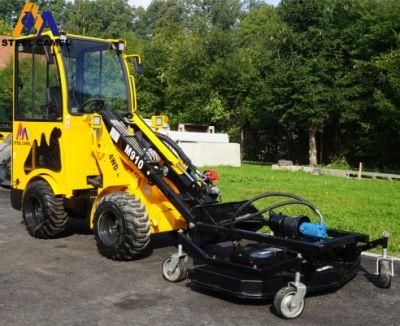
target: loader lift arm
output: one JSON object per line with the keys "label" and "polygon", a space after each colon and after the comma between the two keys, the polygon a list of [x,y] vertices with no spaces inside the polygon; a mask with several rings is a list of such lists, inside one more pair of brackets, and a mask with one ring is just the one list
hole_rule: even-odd
{"label": "loader lift arm", "polygon": [[[110,111],[105,111],[101,113],[106,127],[114,143],[121,153],[121,155],[125,155],[133,165],[134,165],[148,178],[149,182],[157,186],[160,190],[171,202],[175,206],[185,219],[189,225],[197,220],[190,207],[206,203],[214,203],[215,201],[207,195],[206,186],[199,178],[192,175],[193,172],[188,169],[180,159],[176,157],[166,145],[162,143],[154,133],[138,115],[134,114],[132,123],[126,118],[120,116],[114,112]],[[169,178],[178,189],[179,193],[175,192],[164,178]],[[152,159],[150,152],[160,156],[157,160]],[[128,127],[134,128],[134,134],[130,133]],[[163,166],[159,165],[162,159]],[[158,147],[154,146],[158,142]]]}

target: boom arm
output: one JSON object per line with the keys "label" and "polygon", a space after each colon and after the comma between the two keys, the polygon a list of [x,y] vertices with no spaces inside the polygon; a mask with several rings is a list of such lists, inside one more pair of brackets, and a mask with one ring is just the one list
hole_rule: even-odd
{"label": "boom arm", "polygon": [[[200,204],[216,202],[208,195],[207,187],[191,168],[186,166],[179,157],[177,157],[169,147],[165,145],[136,113],[131,121],[111,111],[105,111],[101,113],[106,127],[115,145],[121,153],[131,165],[135,166],[151,183],[157,186],[160,190],[176,208],[186,220],[188,224],[196,220],[196,216],[192,212],[192,208]],[[131,132],[128,126],[132,128],[134,132]],[[173,183],[174,187],[169,184]]]}

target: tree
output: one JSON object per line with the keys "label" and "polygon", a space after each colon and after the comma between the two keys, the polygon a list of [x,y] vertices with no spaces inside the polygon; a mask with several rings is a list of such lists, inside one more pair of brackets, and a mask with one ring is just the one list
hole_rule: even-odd
{"label": "tree", "polygon": [[74,33],[99,37],[117,38],[122,37],[123,34],[133,29],[135,16],[133,8],[129,5],[128,0],[99,0],[95,1],[85,0],[77,0],[72,8],[72,11],[69,19],[66,25],[66,30]]}
{"label": "tree", "polygon": [[7,122],[11,121],[13,104],[13,95],[12,97],[13,92],[12,85],[13,85],[12,64],[11,59],[5,68],[0,70],[0,123]]}
{"label": "tree", "polygon": [[4,35],[11,36],[12,32],[12,31],[11,27],[7,25],[4,21],[5,20],[0,20],[0,35]]}
{"label": "tree", "polygon": [[14,23],[18,18],[20,14],[20,12],[25,2],[24,0],[0,0],[0,15],[1,19],[5,22],[5,24],[11,28],[13,27]]}
{"label": "tree", "polygon": [[46,2],[42,2],[41,5],[40,9],[43,10],[49,10],[52,14],[57,24],[62,30],[65,28],[68,21],[71,17],[71,13],[73,9],[73,5],[71,2],[64,0],[47,0]]}
{"label": "tree", "polygon": [[[286,102],[282,104],[283,109],[282,118],[286,125],[299,129],[303,128],[308,131],[309,139],[309,165],[317,165],[317,133],[322,133],[330,118],[339,110],[337,103],[344,103],[342,96],[346,95],[341,88],[340,81],[346,68],[346,62],[348,54],[344,48],[344,42],[341,38],[341,32],[351,24],[352,10],[352,0],[336,0],[328,2],[317,0],[302,1],[298,0],[283,0],[280,7],[280,15],[289,27],[288,36],[289,42],[281,48],[281,52],[287,61],[293,63],[290,68],[293,72],[289,85],[290,92]],[[342,24],[338,26],[338,19]]]}

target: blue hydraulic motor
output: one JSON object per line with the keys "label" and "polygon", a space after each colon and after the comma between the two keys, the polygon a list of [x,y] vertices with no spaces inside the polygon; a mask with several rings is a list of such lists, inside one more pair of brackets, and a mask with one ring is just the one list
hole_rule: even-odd
{"label": "blue hydraulic motor", "polygon": [[310,219],[306,216],[296,216],[294,217],[281,214],[271,213],[269,217],[268,224],[270,228],[274,233],[275,235],[293,238],[312,237],[312,238],[325,239],[327,238],[327,228],[326,224],[320,223],[311,223]]}

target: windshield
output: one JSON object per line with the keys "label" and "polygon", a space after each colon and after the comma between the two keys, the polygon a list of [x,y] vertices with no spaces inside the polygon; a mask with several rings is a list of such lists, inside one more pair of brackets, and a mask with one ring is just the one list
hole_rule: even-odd
{"label": "windshield", "polygon": [[122,59],[121,54],[114,49],[112,43],[97,41],[70,38],[67,46],[63,46],[62,48],[68,83],[70,112],[74,114],[82,114],[95,112],[96,110],[103,109],[112,110],[124,114],[129,113],[128,86],[128,82]]}

